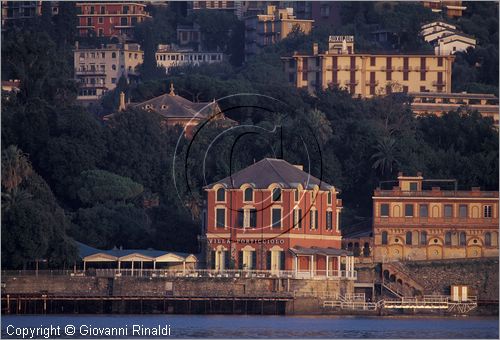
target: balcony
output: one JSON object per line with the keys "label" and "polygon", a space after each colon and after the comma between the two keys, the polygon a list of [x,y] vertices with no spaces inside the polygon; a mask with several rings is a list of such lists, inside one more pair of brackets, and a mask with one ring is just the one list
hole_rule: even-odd
{"label": "balcony", "polygon": [[99,69],[93,70],[83,70],[75,69],[75,75],[101,75],[105,76],[106,74],[105,70],[97,70]]}
{"label": "balcony", "polygon": [[380,226],[406,226],[404,227],[413,226],[463,226],[498,226],[498,219],[490,218],[460,218],[456,217],[448,218],[440,217],[436,218],[430,217],[375,217],[373,220],[375,227]]}
{"label": "balcony", "polygon": [[374,193],[374,197],[459,197],[468,198],[472,197],[491,198],[499,198],[498,192],[489,191],[471,190],[467,191],[459,190],[455,191],[451,190],[431,190],[413,191],[391,190],[381,190],[377,189]]}

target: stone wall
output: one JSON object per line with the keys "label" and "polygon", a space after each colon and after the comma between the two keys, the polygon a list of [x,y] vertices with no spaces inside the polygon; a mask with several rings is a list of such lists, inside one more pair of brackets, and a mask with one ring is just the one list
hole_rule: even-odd
{"label": "stone wall", "polygon": [[92,296],[203,296],[204,294],[208,296],[258,296],[263,293],[283,292],[311,294],[327,292],[342,295],[353,292],[353,280],[313,280],[254,278],[163,278],[129,277],[104,278],[96,277],[46,276],[4,276],[1,282],[5,284],[1,294],[38,294]]}
{"label": "stone wall", "polygon": [[416,281],[424,286],[426,294],[434,293],[448,295],[450,294],[450,286],[456,284],[469,286],[471,290],[469,294],[478,296],[479,300],[494,300],[498,301],[499,291],[499,260],[496,258],[488,259],[474,259],[448,260],[401,262],[409,273],[413,276]]}

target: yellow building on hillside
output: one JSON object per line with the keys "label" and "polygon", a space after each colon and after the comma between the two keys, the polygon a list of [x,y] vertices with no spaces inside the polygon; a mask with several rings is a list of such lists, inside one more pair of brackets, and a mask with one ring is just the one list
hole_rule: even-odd
{"label": "yellow building on hillside", "polygon": [[297,53],[290,57],[282,58],[289,82],[300,88],[306,89],[311,93],[317,90],[335,86],[345,89],[354,96],[365,98],[397,92],[451,92],[451,79],[454,56],[441,56],[422,54],[378,54],[354,53],[354,36],[330,36],[328,51],[319,54],[317,43],[313,45],[313,54],[301,54]]}
{"label": "yellow building on hillside", "polygon": [[[398,177],[398,184],[388,190],[377,188],[374,193],[373,200],[373,254],[375,262],[386,262],[408,260],[426,260],[487,257],[498,257],[499,217],[499,196],[498,191],[484,191],[474,187],[470,190],[458,190],[456,180],[424,180],[420,173],[415,176],[404,176],[401,172]],[[448,187],[444,191],[438,183],[443,184],[447,183]]]}

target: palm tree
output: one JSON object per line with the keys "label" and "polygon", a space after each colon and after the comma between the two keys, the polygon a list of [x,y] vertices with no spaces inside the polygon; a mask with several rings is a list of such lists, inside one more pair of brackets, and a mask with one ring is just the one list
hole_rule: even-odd
{"label": "palm tree", "polygon": [[25,154],[19,149],[15,145],[11,145],[3,151],[1,158],[2,162],[1,167],[2,172],[1,177],[2,185],[8,193],[10,193],[21,184],[21,183],[26,177],[30,176],[33,170],[26,154]]}
{"label": "palm tree", "polygon": [[382,175],[386,174],[388,172],[390,175],[393,171],[393,169],[398,167],[400,163],[398,159],[399,152],[397,148],[396,142],[393,138],[387,137],[383,137],[378,143],[375,148],[378,151],[371,156],[374,161],[372,168],[379,170]]}

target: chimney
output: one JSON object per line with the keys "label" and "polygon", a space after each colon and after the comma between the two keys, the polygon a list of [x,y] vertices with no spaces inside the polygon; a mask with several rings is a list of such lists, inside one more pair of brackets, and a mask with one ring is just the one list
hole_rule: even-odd
{"label": "chimney", "polygon": [[313,43],[313,55],[317,55],[318,53],[318,43]]}
{"label": "chimney", "polygon": [[118,111],[124,111],[126,107],[125,100],[125,94],[122,90],[120,93],[120,98]]}

